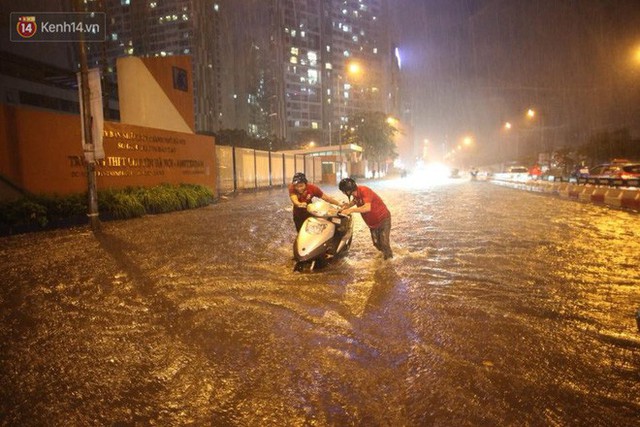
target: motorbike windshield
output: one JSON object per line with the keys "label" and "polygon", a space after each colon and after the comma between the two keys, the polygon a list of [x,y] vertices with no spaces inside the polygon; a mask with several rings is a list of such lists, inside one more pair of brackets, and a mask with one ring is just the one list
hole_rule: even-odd
{"label": "motorbike windshield", "polygon": [[328,203],[323,200],[317,200],[307,206],[307,211],[313,216],[321,218],[325,218],[337,216],[338,211],[335,207]]}

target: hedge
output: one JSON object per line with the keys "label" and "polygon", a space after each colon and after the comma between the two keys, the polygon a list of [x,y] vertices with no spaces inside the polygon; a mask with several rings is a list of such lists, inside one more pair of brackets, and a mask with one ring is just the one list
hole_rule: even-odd
{"label": "hedge", "polygon": [[[164,184],[154,187],[132,187],[116,190],[102,190],[98,192],[98,202],[101,219],[123,219],[140,217],[146,214],[155,214],[202,207],[211,204],[214,200],[213,192],[204,186],[189,184],[172,185]],[[87,203],[87,193],[64,196],[58,196],[28,195],[16,200],[6,201],[0,201],[0,234],[11,234],[15,232],[52,228],[69,224],[86,223]]]}

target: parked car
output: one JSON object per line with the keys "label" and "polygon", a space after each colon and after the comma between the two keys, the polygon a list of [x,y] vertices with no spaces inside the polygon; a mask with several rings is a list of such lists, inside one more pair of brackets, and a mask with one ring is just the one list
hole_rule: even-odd
{"label": "parked car", "polygon": [[605,179],[612,178],[615,174],[617,172],[621,169],[621,166],[617,164],[612,164],[609,163],[597,165],[589,169],[589,174],[588,172],[587,178],[591,179],[594,178]]}
{"label": "parked car", "polygon": [[625,163],[612,161],[612,163],[602,164],[589,169],[588,179],[597,179],[601,181],[606,180],[635,180],[640,179],[640,163],[627,162]]}
{"label": "parked car", "polygon": [[630,163],[621,166],[619,170],[614,173],[614,179],[621,179],[625,180],[640,179],[640,163]]}

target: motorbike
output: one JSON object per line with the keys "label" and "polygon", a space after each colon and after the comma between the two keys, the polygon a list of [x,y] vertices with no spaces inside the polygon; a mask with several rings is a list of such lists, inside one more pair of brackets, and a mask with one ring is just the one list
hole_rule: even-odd
{"label": "motorbike", "polygon": [[340,209],[323,201],[319,200],[308,205],[307,210],[311,215],[303,224],[296,238],[293,248],[295,263],[294,271],[303,272],[311,272],[315,269],[325,266],[331,259],[344,255],[348,250],[352,242],[353,228],[351,215],[344,215],[340,213]]}

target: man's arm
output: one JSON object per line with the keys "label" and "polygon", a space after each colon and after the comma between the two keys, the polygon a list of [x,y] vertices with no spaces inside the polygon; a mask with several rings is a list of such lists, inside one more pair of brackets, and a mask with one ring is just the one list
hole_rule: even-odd
{"label": "man's arm", "polygon": [[352,213],[356,212],[357,213],[366,213],[371,211],[371,203],[366,203],[362,205],[363,206],[349,208],[342,210],[342,213],[346,215]]}
{"label": "man's arm", "polygon": [[325,193],[324,192],[321,198],[329,203],[334,204],[332,205],[340,206],[341,204],[342,203],[338,201],[332,197]]}
{"label": "man's arm", "polygon": [[307,203],[302,202],[302,203],[300,202],[295,194],[291,194],[290,197],[291,200],[294,206],[294,207],[305,208],[306,208],[307,204]]}

